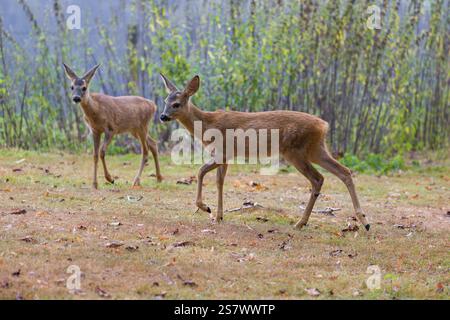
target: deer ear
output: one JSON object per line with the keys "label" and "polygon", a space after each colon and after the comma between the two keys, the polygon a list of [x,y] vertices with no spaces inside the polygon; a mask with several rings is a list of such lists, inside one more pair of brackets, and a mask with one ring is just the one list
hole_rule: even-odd
{"label": "deer ear", "polygon": [[187,85],[184,91],[185,94],[190,97],[194,95],[198,90],[200,85],[200,79],[198,75],[195,75]]}
{"label": "deer ear", "polygon": [[95,74],[97,70],[100,66],[100,64],[98,64],[84,74],[82,78],[83,79],[88,83],[89,83]]}
{"label": "deer ear", "polygon": [[178,90],[174,84],[169,80],[161,73],[160,74],[160,75],[164,83],[166,91],[169,94],[175,91],[179,91]]}
{"label": "deer ear", "polygon": [[78,78],[74,71],[68,66],[64,63],[63,64],[65,72],[66,75],[68,79],[72,81]]}

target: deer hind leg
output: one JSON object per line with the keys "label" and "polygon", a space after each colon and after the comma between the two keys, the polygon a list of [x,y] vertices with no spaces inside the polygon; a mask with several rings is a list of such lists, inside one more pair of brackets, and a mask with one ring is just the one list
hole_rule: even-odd
{"label": "deer hind leg", "polygon": [[155,164],[155,166],[157,181],[160,182],[164,179],[163,178],[160,172],[159,160],[158,155],[158,150],[156,141],[154,140],[149,136],[147,136],[147,140],[146,140],[148,148],[149,148],[153,156]]}
{"label": "deer hind leg", "polygon": [[140,186],[140,178],[142,174],[144,167],[148,160],[148,150],[146,138],[146,130],[142,132],[144,133],[140,133],[137,135],[139,140],[140,140],[141,146],[142,158],[140,166],[137,174],[134,180],[133,185],[134,186]]}
{"label": "deer hind leg", "polygon": [[299,157],[289,160],[296,168],[299,171],[309,180],[312,186],[311,194],[307,205],[304,211],[302,218],[296,223],[295,228],[300,229],[307,224],[309,218],[314,206],[317,199],[320,194],[320,191],[323,184],[324,178],[312,165],[311,163]]}
{"label": "deer hind leg", "polygon": [[350,194],[355,212],[356,215],[359,220],[364,226],[367,231],[371,228],[366,219],[366,217],[361,208],[355,188],[351,174],[351,171],[346,167],[341,164],[332,157],[327,150],[325,146],[322,146],[319,155],[315,161],[318,164],[322,167],[338,177],[346,186]]}
{"label": "deer hind leg", "polygon": [[93,187],[94,189],[98,189],[97,172],[98,165],[99,151],[100,142],[101,138],[101,134],[97,132],[93,132],[94,151],[93,154],[94,165],[93,178]]}
{"label": "deer hind leg", "polygon": [[198,174],[197,185],[197,193],[196,204],[198,208],[202,210],[211,214],[211,210],[208,206],[203,203],[202,196],[203,179],[204,179],[205,174],[219,167],[220,165],[221,164],[217,164],[214,160],[211,160],[211,161],[203,165],[200,169]]}
{"label": "deer hind leg", "polygon": [[223,188],[225,177],[227,172],[228,164],[222,164],[217,170],[216,181],[218,193],[218,205],[216,217],[215,221],[219,222],[223,220]]}
{"label": "deer hind leg", "polygon": [[111,176],[107,168],[105,159],[106,153],[108,147],[111,142],[114,135],[111,131],[106,131],[104,140],[102,146],[100,150],[100,156],[103,166],[105,178],[109,183],[114,184],[114,180]]}

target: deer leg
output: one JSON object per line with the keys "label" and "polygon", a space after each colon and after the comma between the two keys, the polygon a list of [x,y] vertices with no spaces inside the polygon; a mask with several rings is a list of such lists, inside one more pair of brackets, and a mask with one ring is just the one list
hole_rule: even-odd
{"label": "deer leg", "polygon": [[154,159],[157,181],[160,182],[164,179],[163,178],[160,172],[160,169],[158,155],[158,150],[156,141],[154,140],[149,136],[147,136],[147,140],[146,140],[148,148],[149,148],[151,152]]}
{"label": "deer leg", "polygon": [[223,188],[225,177],[227,172],[228,164],[225,163],[218,167],[217,172],[216,181],[218,193],[218,206],[216,216],[216,221],[219,222],[223,220]]}
{"label": "deer leg", "polygon": [[136,176],[133,183],[133,186],[140,186],[140,177],[143,171],[144,167],[148,160],[148,150],[146,138],[146,133],[145,133],[137,135],[139,137],[141,144],[142,158],[141,162],[140,167]]}
{"label": "deer leg", "polygon": [[93,183],[93,187],[94,189],[98,189],[97,172],[98,165],[99,151],[100,142],[101,138],[101,134],[97,132],[93,133],[94,151],[93,155],[94,161]]}
{"label": "deer leg", "polygon": [[344,182],[350,194],[355,212],[356,215],[359,220],[364,226],[367,231],[369,231],[370,227],[362,210],[359,202],[353,181],[350,170],[341,164],[332,157],[326,149],[326,148],[322,146],[321,151],[319,156],[315,162],[328,171],[337,176],[340,180]]}
{"label": "deer leg", "polygon": [[100,150],[100,156],[103,166],[105,178],[109,183],[114,184],[114,180],[111,176],[107,168],[105,158],[107,149],[112,140],[113,136],[112,132],[109,131],[105,131],[105,137],[102,146]]}
{"label": "deer leg", "polygon": [[202,193],[203,181],[205,174],[215,169],[221,165],[217,164],[213,159],[212,161],[205,164],[201,167],[198,174],[197,189],[197,195],[196,204],[198,208],[202,210],[211,214],[211,209],[203,203],[202,198]]}
{"label": "deer leg", "polygon": [[307,224],[311,213],[317,199],[320,194],[320,191],[323,184],[324,178],[312,165],[312,164],[306,161],[299,159],[290,160],[299,172],[300,171],[310,182],[312,187],[310,198],[306,207],[303,214],[302,218],[296,223],[295,228],[300,229]]}

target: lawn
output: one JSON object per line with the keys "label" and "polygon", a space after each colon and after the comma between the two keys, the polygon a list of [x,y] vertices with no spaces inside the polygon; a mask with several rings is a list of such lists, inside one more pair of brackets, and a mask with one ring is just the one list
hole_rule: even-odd
{"label": "lawn", "polygon": [[[258,299],[411,299],[448,299],[450,272],[450,162],[433,163],[387,176],[356,174],[354,179],[361,202],[372,226],[369,234],[354,220],[350,197],[343,184],[332,175],[325,173],[325,183],[315,208],[320,211],[328,207],[341,209],[330,214],[314,212],[308,226],[297,232],[293,227],[308,199],[310,186],[305,178],[289,167],[275,176],[260,176],[255,166],[232,166],[225,182],[224,203],[226,211],[223,224],[212,224],[207,214],[195,211],[196,175],[199,165],[175,166],[168,156],[162,156],[161,167],[165,179],[163,183],[156,183],[152,158],[143,174],[141,188],[132,188],[131,184],[139,165],[139,155],[108,156],[107,161],[116,181],[114,185],[107,184],[99,174],[100,190],[91,189],[92,157],[86,154],[42,153],[13,150],[0,150],[0,299],[7,299]],[[205,180],[204,202],[216,209],[215,173],[210,173]],[[366,284],[368,266],[377,265],[381,272],[379,289],[369,289]],[[80,289],[69,290],[66,286],[69,265],[81,270]],[[253,208],[237,209],[248,201],[258,204]]]}

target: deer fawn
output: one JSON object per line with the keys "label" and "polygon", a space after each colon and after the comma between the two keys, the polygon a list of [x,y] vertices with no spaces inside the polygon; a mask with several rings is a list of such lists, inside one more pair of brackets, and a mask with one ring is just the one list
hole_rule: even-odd
{"label": "deer fawn", "polygon": [[[368,232],[370,227],[362,210],[354,186],[350,170],[335,160],[328,151],[325,142],[328,127],[328,123],[317,117],[306,113],[289,111],[251,112],[226,112],[222,111],[204,112],[195,106],[189,99],[198,91],[200,84],[200,79],[197,75],[189,82],[184,90],[180,91],[165,76],[161,74],[168,96],[165,101],[165,108],[160,118],[163,122],[177,120],[194,136],[194,121],[200,121],[202,125],[201,139],[205,147],[212,142],[205,140],[203,135],[206,130],[211,129],[219,130],[224,138],[227,129],[241,129],[245,130],[252,129],[278,129],[279,135],[279,153],[310,181],[312,188],[311,196],[301,219],[294,226],[299,229],[306,225],[322,186],[324,177],[313,167],[312,163],[318,164],[335,175],[346,184],[351,197],[356,215]],[[215,221],[220,222],[223,218],[223,185],[228,166],[226,156],[223,161],[217,161],[217,157],[201,167],[198,174],[198,183],[196,204],[198,208],[211,214],[211,209],[202,202],[202,189],[204,176],[210,171],[217,169],[216,181],[218,192],[218,207]],[[224,139],[224,150],[226,150],[226,143],[235,143]],[[245,157],[249,157],[247,149]]]}
{"label": "deer fawn", "polygon": [[[136,96],[130,96],[114,97],[102,94],[89,92],[89,85],[99,66],[95,66],[80,78],[75,73],[71,68],[64,64],[65,73],[71,82],[72,99],[76,104],[80,104],[84,114],[84,118],[93,135],[94,147],[94,163],[93,186],[96,190],[98,188],[97,175],[97,170],[99,154],[103,165],[105,179],[111,183],[115,183],[106,166],[105,157],[107,149],[115,134],[130,133],[141,142],[142,160],[137,174],[132,185],[140,186],[140,178],[143,171],[144,167],[148,160],[148,150],[150,149],[155,162],[157,180],[159,183],[162,179],[159,166],[157,144],[148,134],[149,123],[153,117],[157,109],[156,105],[152,101]],[[101,149],[100,146],[101,136],[104,132],[105,136]]]}

